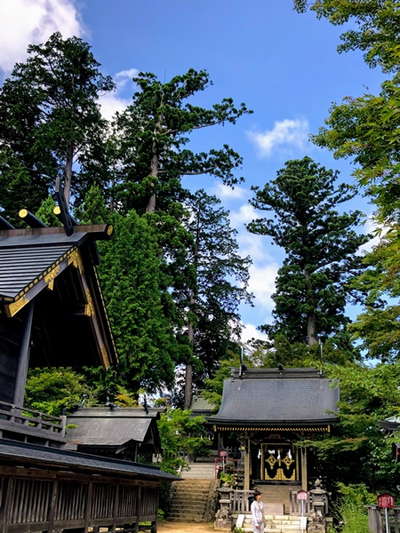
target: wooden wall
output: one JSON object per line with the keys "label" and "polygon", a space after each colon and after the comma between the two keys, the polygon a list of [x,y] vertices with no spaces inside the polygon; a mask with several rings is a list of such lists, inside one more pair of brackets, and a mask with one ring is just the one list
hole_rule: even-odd
{"label": "wooden wall", "polygon": [[0,467],[0,533],[41,531],[56,532],[71,529],[81,529],[105,527],[113,530],[117,527],[123,527],[132,531],[138,531],[138,522],[150,522],[154,532],[159,498],[159,483],[144,480],[130,481],[122,481],[121,479],[77,474],[57,473],[26,468]]}

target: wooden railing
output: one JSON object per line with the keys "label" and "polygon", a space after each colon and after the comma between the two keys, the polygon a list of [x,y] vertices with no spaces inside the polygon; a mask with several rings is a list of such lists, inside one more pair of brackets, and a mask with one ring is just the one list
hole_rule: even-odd
{"label": "wooden railing", "polygon": [[151,523],[148,528],[155,532],[159,494],[159,486],[143,486],[146,482],[139,484],[126,484],[113,481],[104,482],[94,482],[90,480],[56,480],[4,477],[0,476],[0,495],[4,504],[2,510],[2,531],[8,533],[21,533],[29,531],[60,531],[73,528],[89,528],[104,527],[110,530],[129,524],[131,531],[139,531],[139,522]]}
{"label": "wooden railing", "polygon": [[20,407],[6,402],[0,401],[0,423],[3,421],[7,422],[7,429],[10,431],[17,428],[20,430],[22,428],[29,430],[35,430],[63,438],[65,437],[66,425],[66,416],[57,417],[45,414],[30,408]]}

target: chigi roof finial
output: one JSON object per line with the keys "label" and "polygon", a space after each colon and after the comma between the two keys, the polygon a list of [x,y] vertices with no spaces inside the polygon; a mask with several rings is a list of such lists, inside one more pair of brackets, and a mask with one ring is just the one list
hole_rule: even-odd
{"label": "chigi roof finial", "polygon": [[62,223],[64,227],[66,235],[68,236],[73,235],[75,222],[71,215],[70,216],[68,205],[65,199],[64,188],[62,187],[60,177],[57,177],[55,187],[55,194],[58,205],[53,209],[53,213],[57,216]]}

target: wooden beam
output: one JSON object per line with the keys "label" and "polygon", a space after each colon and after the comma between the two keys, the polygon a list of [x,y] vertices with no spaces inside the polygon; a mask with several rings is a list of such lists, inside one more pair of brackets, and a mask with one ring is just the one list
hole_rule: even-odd
{"label": "wooden beam", "polygon": [[301,470],[301,482],[302,490],[308,491],[308,473],[307,469],[308,465],[307,464],[307,448],[302,447],[301,450],[301,463],[302,461]]}
{"label": "wooden beam", "polygon": [[245,447],[244,468],[244,490],[249,490],[250,488],[250,440],[246,435],[245,443]]}
{"label": "wooden beam", "polygon": [[260,480],[265,480],[265,446],[263,442],[261,445],[261,449],[260,468]]}
{"label": "wooden beam", "polygon": [[18,407],[22,407],[24,401],[26,381],[29,365],[30,345],[33,317],[34,307],[34,303],[32,302],[27,310],[27,314],[24,321],[24,329],[20,348],[17,373],[15,386],[13,403]]}

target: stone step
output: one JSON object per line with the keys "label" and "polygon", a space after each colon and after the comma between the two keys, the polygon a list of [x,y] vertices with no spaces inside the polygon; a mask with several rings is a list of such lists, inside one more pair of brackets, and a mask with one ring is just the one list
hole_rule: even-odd
{"label": "stone step", "polygon": [[204,509],[207,503],[207,501],[202,501],[204,502],[185,502],[173,503],[170,505],[170,509],[173,510],[181,510],[183,511],[189,509],[200,509],[198,510]]}
{"label": "stone step", "polygon": [[181,513],[177,512],[169,513],[168,518],[170,520],[180,519],[184,519],[189,522],[193,519],[200,520],[204,519],[203,514],[203,513],[196,512],[192,511],[193,512],[189,512]]}

